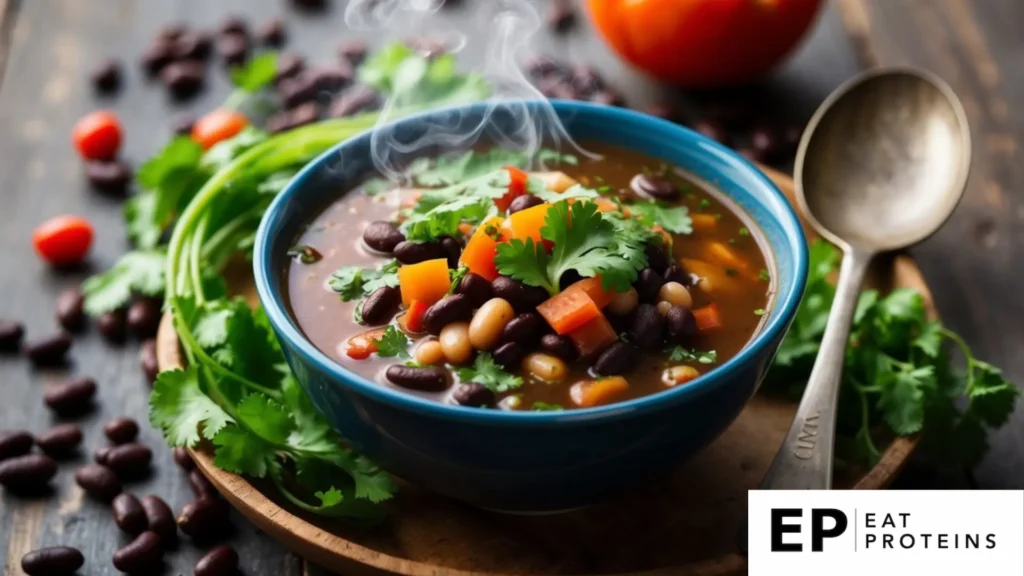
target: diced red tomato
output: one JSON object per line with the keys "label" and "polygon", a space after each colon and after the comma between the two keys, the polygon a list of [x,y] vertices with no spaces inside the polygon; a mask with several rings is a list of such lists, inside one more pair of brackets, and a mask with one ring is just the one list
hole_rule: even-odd
{"label": "diced red tomato", "polygon": [[502,212],[506,211],[511,203],[515,198],[526,194],[528,175],[526,172],[516,167],[509,166],[505,168],[508,172],[510,177],[510,182],[506,194],[495,200],[495,204]]}
{"label": "diced red tomato", "polygon": [[420,300],[413,300],[410,304],[405,316],[405,326],[408,331],[416,333],[424,331],[423,322],[423,318],[429,306]]}
{"label": "diced red tomato", "polygon": [[384,335],[384,328],[379,328],[364,332],[350,338],[347,342],[346,355],[357,360],[363,360],[377,352],[377,341]]}

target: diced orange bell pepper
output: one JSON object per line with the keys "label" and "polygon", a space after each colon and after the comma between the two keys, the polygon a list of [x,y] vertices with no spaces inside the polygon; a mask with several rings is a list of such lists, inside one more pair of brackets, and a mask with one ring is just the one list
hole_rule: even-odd
{"label": "diced orange bell pepper", "polygon": [[616,341],[618,337],[614,329],[603,314],[602,314],[568,334],[576,346],[578,353],[584,357],[589,357],[602,351]]}
{"label": "diced orange bell pepper", "polygon": [[696,321],[697,326],[700,331],[704,331],[718,328],[722,326],[721,318],[718,310],[716,304],[713,303],[709,305],[692,311]]}
{"label": "diced orange bell pepper", "polygon": [[527,188],[528,174],[524,171],[516,167],[510,166],[504,168],[509,173],[510,181],[507,192],[501,197],[495,200],[495,204],[502,212],[507,211],[509,206],[514,199],[525,194]]}
{"label": "diced orange bell pepper", "polygon": [[520,239],[524,241],[528,238],[532,238],[536,242],[542,242],[541,229],[545,224],[546,216],[551,205],[546,203],[512,213],[504,222],[502,228],[508,238]]}
{"label": "diced orange bell pepper", "polygon": [[439,259],[429,260],[414,264],[401,266],[398,271],[398,276],[400,288],[404,305],[409,308],[415,299],[428,306],[436,302],[446,295],[450,288],[451,284],[448,268],[447,259],[441,258]]}
{"label": "diced orange bell pepper", "polygon": [[495,236],[500,237],[500,229],[503,219],[499,217],[494,217],[479,226],[465,247],[460,258],[460,263],[465,264],[471,272],[492,281],[499,275],[495,261],[498,240]]}
{"label": "diced orange bell pepper", "polygon": [[417,333],[424,331],[423,322],[423,318],[429,306],[419,300],[413,300],[407,310],[404,316],[404,322],[406,330],[410,332]]}
{"label": "diced orange bell pepper", "polygon": [[623,377],[617,376],[594,380],[587,380],[575,383],[570,389],[570,396],[577,406],[585,408],[603,405],[611,403],[622,397],[629,389],[628,381]]}
{"label": "diced orange bell pepper", "polygon": [[564,335],[574,331],[601,315],[600,309],[583,289],[567,289],[537,306],[537,311],[559,335]]}
{"label": "diced orange bell pepper", "polygon": [[723,266],[733,268],[739,270],[745,270],[750,266],[747,260],[735,253],[735,251],[725,244],[718,241],[711,241],[706,246],[706,250],[709,259],[717,262]]}
{"label": "diced orange bell pepper", "polygon": [[600,276],[596,276],[589,278],[585,278],[568,287],[566,291],[577,289],[586,293],[593,301],[598,308],[603,308],[609,304],[614,296],[614,292],[605,290],[602,286]]}
{"label": "diced orange bell pepper", "polygon": [[377,352],[377,341],[384,335],[385,328],[378,328],[355,335],[348,340],[345,352],[351,358],[358,360],[362,360]]}

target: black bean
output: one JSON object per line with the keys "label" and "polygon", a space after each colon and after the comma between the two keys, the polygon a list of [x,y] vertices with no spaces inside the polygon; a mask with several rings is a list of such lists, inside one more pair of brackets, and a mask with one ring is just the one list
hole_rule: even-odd
{"label": "black bean", "polygon": [[106,466],[108,461],[110,452],[115,447],[111,446],[103,446],[96,449],[93,454],[93,461],[97,464]]}
{"label": "black bean", "polygon": [[287,32],[284,20],[278,17],[274,17],[264,22],[259,28],[257,35],[259,42],[265,45],[275,47],[279,47],[283,45],[287,38]]}
{"label": "black bean", "polygon": [[563,273],[559,280],[559,286],[560,290],[564,290],[573,284],[583,279],[583,277],[578,271],[571,269]]}
{"label": "black bean", "polygon": [[447,256],[440,244],[434,243],[403,241],[396,245],[393,251],[394,256],[401,264],[414,264],[433,259],[446,258]]}
{"label": "black bean", "polygon": [[42,454],[26,454],[26,455],[10,458],[0,462],[0,484],[9,490],[16,492],[37,491],[48,484],[51,479],[56,475],[58,469],[56,461],[50,457]]}
{"label": "black bean", "polygon": [[85,492],[95,499],[108,502],[121,493],[122,489],[121,483],[113,470],[103,465],[97,464],[88,464],[78,469],[75,474],[75,481]]}
{"label": "black bean", "polygon": [[187,449],[179,446],[180,447],[174,447],[172,451],[172,457],[176,464],[183,470],[187,472],[195,469],[195,464]]}
{"label": "black bean", "polygon": [[543,204],[543,200],[531,194],[524,194],[513,199],[509,205],[508,212],[510,214],[536,206]]}
{"label": "black bean", "polygon": [[45,338],[26,342],[23,348],[23,352],[36,367],[63,365],[66,361],[66,355],[72,344],[71,336],[62,332]]}
{"label": "black bean", "polygon": [[206,498],[215,499],[220,496],[216,489],[204,475],[197,469],[192,469],[188,475],[188,479],[190,487],[194,495],[198,498]]}
{"label": "black bean", "polygon": [[207,58],[211,52],[212,41],[209,35],[200,31],[187,31],[173,41],[173,55],[176,60],[202,60]]}
{"label": "black bean", "polygon": [[44,548],[32,551],[24,555],[21,560],[21,569],[29,576],[73,576],[85,563],[84,555],[77,549],[70,547],[60,546]]}
{"label": "black bean", "polygon": [[101,314],[96,320],[96,326],[101,335],[110,343],[120,343],[124,341],[126,334],[126,324],[125,313],[123,309],[118,309]]}
{"label": "black bean", "polygon": [[362,302],[361,311],[362,323],[369,326],[374,326],[386,324],[394,317],[401,303],[401,293],[398,288],[387,286],[382,286],[375,291]]}
{"label": "black bean", "polygon": [[622,94],[615,90],[610,88],[606,88],[597,92],[596,92],[589,97],[589,101],[598,104],[609,106],[623,107],[626,103],[625,98]]}
{"label": "black bean", "polygon": [[616,333],[628,333],[632,327],[632,323],[635,317],[636,308],[628,313],[622,315],[609,311],[611,310],[605,312],[606,317]]}
{"label": "black bean", "polygon": [[172,119],[171,126],[172,131],[175,135],[184,136],[189,136],[192,132],[197,119],[189,114],[179,114]]}
{"label": "black bean", "polygon": [[141,504],[144,509],[149,530],[159,535],[163,542],[169,544],[174,542],[177,538],[177,525],[172,511],[165,501],[159,497],[154,495],[148,495],[141,499]]}
{"label": "black bean", "polygon": [[638,293],[639,298],[641,302],[655,302],[659,292],[665,281],[661,274],[649,266],[640,272],[637,280],[634,285]]}
{"label": "black bean", "polygon": [[289,129],[300,127],[316,122],[320,116],[320,106],[315,102],[306,102],[289,111]]}
{"label": "black bean", "polygon": [[522,345],[516,342],[508,342],[497,347],[493,352],[493,357],[496,362],[507,370],[512,370],[517,369],[526,353]]}
{"label": "black bean", "polygon": [[89,161],[85,163],[84,170],[86,178],[92,188],[107,195],[116,196],[123,196],[127,193],[128,187],[133,175],[130,167],[122,161],[118,160],[110,161]]}
{"label": "black bean", "polygon": [[642,349],[652,349],[661,343],[665,320],[653,304],[641,303],[636,309],[630,332],[630,336],[633,342]]}
{"label": "black bean", "polygon": [[316,99],[317,92],[315,86],[312,82],[307,74],[299,73],[294,76],[282,79],[278,85],[277,92],[286,108],[292,108],[306,102],[312,101]]}
{"label": "black bean", "polygon": [[145,510],[137,497],[129,493],[120,493],[112,502],[111,507],[114,520],[119,529],[131,535],[136,535],[148,529],[148,523]]}
{"label": "black bean", "polygon": [[291,120],[291,115],[286,111],[282,111],[273,114],[267,118],[266,129],[270,134],[278,134],[292,129]]}
{"label": "black bean", "polygon": [[694,126],[695,131],[713,140],[720,142],[725,142],[727,135],[723,127],[716,122],[704,120],[697,122]]}
{"label": "black bean", "polygon": [[630,345],[620,341],[613,344],[602,353],[601,353],[593,365],[594,371],[603,376],[621,375],[629,371],[632,366],[634,358],[638,355],[638,351]]}
{"label": "black bean", "polygon": [[143,342],[140,351],[140,365],[148,381],[152,383],[156,380],[159,370],[156,349],[156,342],[152,339],[148,339]]}
{"label": "black bean", "polygon": [[670,261],[664,249],[660,246],[650,242],[645,245],[645,251],[648,261],[648,266],[654,270],[662,273],[669,267]]}
{"label": "black bean", "polygon": [[339,43],[338,50],[339,58],[343,61],[348,63],[353,66],[360,64],[366,56],[368,52],[368,46],[363,40],[357,39],[344,39]]}
{"label": "black bean", "polygon": [[283,80],[293,78],[299,75],[305,68],[305,59],[300,55],[294,52],[287,51],[279,54],[276,65],[276,73],[274,81],[275,85],[280,84]]}
{"label": "black bean", "polygon": [[547,9],[544,16],[545,22],[550,28],[556,32],[564,32],[570,29],[574,24],[576,20],[576,14],[574,6],[567,0],[550,0],[547,5]]}
{"label": "black bean", "polygon": [[463,247],[461,242],[456,238],[448,236],[444,236],[439,239],[439,242],[445,253],[447,258],[449,268],[454,269],[458,268]]}
{"label": "black bean", "polygon": [[439,335],[444,327],[455,322],[468,322],[472,317],[473,307],[468,297],[463,294],[452,294],[443,298],[429,307],[423,315],[423,326],[427,333],[434,335]]}
{"label": "black bean", "polygon": [[120,476],[135,477],[147,471],[152,459],[152,450],[144,444],[132,442],[113,447],[108,455],[106,465]]}
{"label": "black bean", "polygon": [[93,86],[96,91],[102,93],[111,93],[115,91],[120,87],[122,76],[121,64],[117,59],[110,58],[102,61],[94,68],[90,75],[90,79]]}
{"label": "black bean", "polygon": [[666,315],[666,322],[670,338],[674,341],[680,343],[684,342],[695,335],[698,329],[695,317],[689,308],[681,306],[672,306]]}
{"label": "black bean", "polygon": [[456,387],[452,394],[452,399],[460,405],[471,407],[486,407],[493,406],[496,400],[494,392],[478,382],[462,383]]}
{"label": "black bean", "polygon": [[580,64],[573,67],[571,72],[570,83],[576,91],[585,97],[589,97],[596,92],[604,88],[604,83],[598,71],[593,66]]}
{"label": "black bean", "polygon": [[149,338],[155,336],[161,319],[160,303],[154,299],[148,298],[138,298],[128,307],[126,323],[129,330],[137,337],[141,339]]}
{"label": "black bean", "polygon": [[473,273],[469,273],[464,276],[456,290],[457,293],[467,296],[473,308],[478,308],[493,297],[491,283],[483,277]]}
{"label": "black bean", "polygon": [[80,288],[75,287],[64,291],[58,297],[56,303],[56,318],[59,324],[66,330],[72,332],[80,330],[83,326],[85,321],[84,304],[84,294]]}
{"label": "black bean", "polygon": [[225,64],[230,67],[241,65],[248,59],[250,46],[247,37],[243,35],[234,33],[221,36],[217,42],[217,47],[218,53]]}
{"label": "black bean", "polygon": [[501,342],[516,342],[520,344],[525,348],[532,348],[532,344],[537,340],[538,335],[544,324],[544,320],[535,312],[522,312],[506,324],[502,331],[500,339]]}
{"label": "black bean", "polygon": [[175,40],[189,30],[186,24],[182,22],[171,22],[161,26],[154,37],[154,41],[171,41]]}
{"label": "black bean", "polygon": [[218,33],[221,35],[235,35],[248,36],[249,32],[248,22],[241,15],[227,15],[221,22],[218,28]]}
{"label": "black bean", "polygon": [[529,286],[521,282],[505,276],[498,276],[492,283],[493,296],[502,298],[509,302],[516,311],[525,312],[536,308],[536,306],[548,299],[550,295],[542,287]]}
{"label": "black bean", "polygon": [[175,98],[187,98],[197,93],[203,86],[205,82],[205,66],[200,62],[189,60],[171,63],[160,72],[160,79],[162,83]]}
{"label": "black bean", "polygon": [[13,352],[19,349],[24,333],[24,328],[22,324],[16,322],[0,320],[0,351],[6,351]]}
{"label": "black bean", "polygon": [[534,53],[527,56],[522,63],[522,70],[531,76],[538,78],[563,74],[564,70],[561,64],[556,60],[546,55]]}
{"label": "black bean", "polygon": [[363,240],[366,245],[376,251],[389,254],[393,252],[396,246],[406,239],[404,234],[399,230],[395,224],[385,221],[374,221],[367,226],[363,233]]}
{"label": "black bean", "polygon": [[65,458],[74,454],[77,450],[82,440],[83,436],[81,429],[77,424],[62,424],[53,427],[36,437],[36,443],[43,452],[56,459]]}
{"label": "black bean", "polygon": [[154,76],[158,75],[163,69],[173,61],[174,57],[173,55],[174,49],[173,43],[168,40],[162,39],[156,41],[149,46],[144,52],[141,59],[142,66],[149,75]]}
{"label": "black bean", "polygon": [[677,199],[680,195],[680,191],[674,184],[664,177],[648,174],[641,173],[634,176],[630,183],[630,187],[635,193],[644,198],[648,198],[663,201],[672,201]]}
{"label": "black bean", "polygon": [[34,444],[34,438],[29,432],[25,431],[6,430],[0,432],[0,461],[5,460],[26,454],[29,452]]}
{"label": "black bean", "polygon": [[195,540],[202,541],[210,541],[213,537],[223,533],[228,520],[228,507],[222,499],[201,498],[185,505],[179,514],[176,521],[180,531]]}
{"label": "black bean", "polygon": [[146,531],[139,535],[130,543],[115,552],[112,559],[113,564],[118,570],[131,574],[154,574],[158,569],[163,557],[163,544],[159,535],[152,531]]}
{"label": "black bean", "polygon": [[665,269],[664,278],[666,282],[676,282],[686,287],[691,284],[691,279],[689,274],[678,264],[671,264]]}
{"label": "black bean", "polygon": [[196,565],[194,572],[195,576],[231,576],[236,574],[239,562],[239,557],[236,551],[228,545],[221,545],[212,549],[200,559]]}
{"label": "black bean", "polygon": [[446,369],[439,367],[416,367],[397,364],[388,367],[385,374],[388,380],[395,385],[405,388],[423,391],[442,391],[449,387],[449,373]]}
{"label": "black bean", "polygon": [[122,417],[106,422],[103,427],[104,435],[115,444],[124,444],[134,441],[138,435],[139,431],[139,426],[135,420],[127,417]]}
{"label": "black bean", "polygon": [[554,334],[546,334],[541,338],[540,345],[542,350],[567,362],[574,360],[577,356],[577,350],[571,338]]}
{"label": "black bean", "polygon": [[310,76],[312,82],[317,90],[330,91],[336,91],[351,83],[354,77],[354,69],[346,62],[316,68],[307,72]]}
{"label": "black bean", "polygon": [[45,404],[52,410],[61,415],[71,415],[83,413],[90,408],[97,388],[95,381],[87,377],[77,377],[65,381],[59,384],[48,387],[44,392],[43,397]]}
{"label": "black bean", "polygon": [[335,118],[350,116],[365,110],[375,108],[380,103],[379,95],[373,90],[364,86],[358,86],[344,92],[331,103],[328,115]]}

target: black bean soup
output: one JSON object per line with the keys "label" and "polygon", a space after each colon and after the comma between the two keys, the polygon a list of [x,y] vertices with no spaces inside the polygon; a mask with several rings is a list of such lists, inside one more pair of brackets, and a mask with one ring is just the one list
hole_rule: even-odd
{"label": "black bean soup", "polygon": [[411,186],[396,189],[377,179],[341,197],[310,223],[289,253],[288,300],[297,324],[320,350],[348,368],[381,384],[446,403],[509,410],[557,410],[600,406],[683,386],[737,354],[751,339],[764,320],[772,292],[772,277],[757,230],[737,208],[714,190],[647,156],[601,143],[585,143],[585,148],[601,156],[596,160],[542,151],[533,161],[545,167],[531,172],[512,167],[527,160],[501,150],[474,151],[410,165]]}

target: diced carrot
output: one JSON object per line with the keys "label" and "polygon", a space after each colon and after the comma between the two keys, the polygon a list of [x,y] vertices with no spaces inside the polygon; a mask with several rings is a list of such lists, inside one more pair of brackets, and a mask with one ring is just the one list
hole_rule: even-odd
{"label": "diced carrot", "polygon": [[545,224],[545,219],[551,204],[544,203],[511,214],[504,222],[502,226],[503,231],[507,237],[524,240],[531,238],[536,242],[542,242],[541,229]]}
{"label": "diced carrot", "polygon": [[517,197],[526,193],[528,174],[520,169],[512,166],[508,166],[504,169],[509,173],[510,181],[507,192],[501,197],[495,200],[495,205],[503,212],[507,210],[512,201]]}
{"label": "diced carrot", "polygon": [[348,340],[345,352],[351,358],[358,360],[364,360],[377,351],[377,342],[384,334],[384,328],[378,328],[355,335]]}
{"label": "diced carrot", "polygon": [[428,306],[436,302],[446,295],[451,285],[446,258],[429,260],[414,264],[401,266],[398,271],[398,276],[400,288],[404,305],[409,308],[414,300],[418,300]]}
{"label": "diced carrot", "polygon": [[629,389],[628,381],[623,377],[617,376],[594,380],[587,380],[575,383],[570,390],[570,397],[577,406],[585,408],[608,404],[622,397]]}
{"label": "diced carrot", "polygon": [[692,310],[699,331],[704,331],[718,328],[722,326],[720,315],[716,305],[713,303],[707,306]]}
{"label": "diced carrot", "polygon": [[608,305],[614,296],[614,292],[605,290],[602,286],[600,276],[596,276],[589,278],[585,278],[568,287],[566,291],[577,289],[581,290],[588,295],[598,308],[603,308]]}
{"label": "diced carrot", "polygon": [[729,276],[723,267],[700,260],[683,258],[681,262],[684,269],[700,278],[697,284],[698,288],[707,293],[718,293],[722,292],[733,293],[739,293],[744,289],[737,279]]}
{"label": "diced carrot", "polygon": [[573,332],[601,315],[600,309],[582,288],[574,290],[566,290],[554,296],[537,306],[537,311],[560,336]]}
{"label": "diced carrot", "polygon": [[576,180],[560,171],[554,171],[552,172],[541,172],[533,173],[533,176],[538,177],[544,184],[547,189],[560,194],[578,183]]}
{"label": "diced carrot", "polygon": [[424,332],[423,323],[423,318],[429,306],[419,300],[413,300],[410,304],[403,318],[406,330],[413,333]]}
{"label": "diced carrot", "polygon": [[598,211],[603,212],[611,212],[619,210],[619,205],[612,201],[606,198],[600,197],[592,199],[597,206]]}
{"label": "diced carrot", "polygon": [[460,258],[460,262],[466,265],[472,273],[479,275],[490,281],[494,280],[499,275],[495,261],[498,240],[494,237],[500,235],[500,229],[503,219],[499,217],[495,217],[481,224],[468,242]]}
{"label": "diced carrot", "polygon": [[712,241],[707,243],[706,248],[706,252],[711,260],[717,261],[721,265],[739,270],[746,270],[749,266],[748,261],[734,252],[730,247],[723,243],[718,241]]}
{"label": "diced carrot", "polygon": [[694,230],[707,231],[713,230],[717,226],[718,218],[711,214],[699,213],[691,214],[692,226]]}
{"label": "diced carrot", "polygon": [[603,314],[601,314],[586,324],[568,334],[576,346],[578,353],[584,357],[589,357],[602,351],[616,341],[618,337],[614,329]]}

